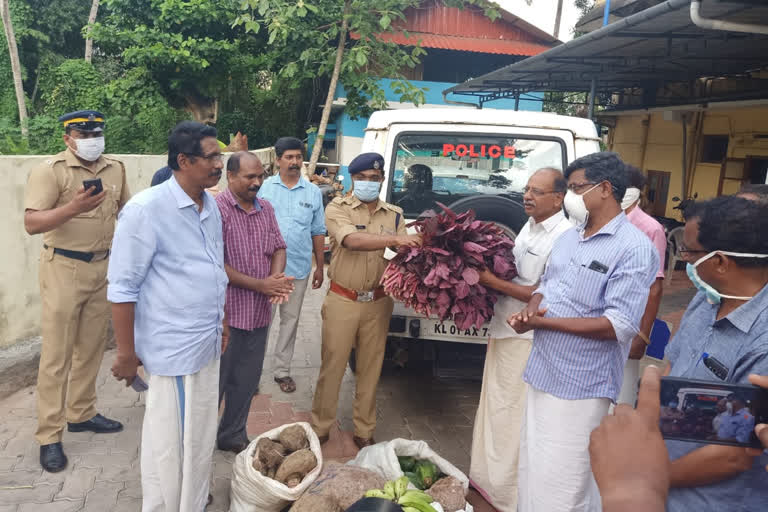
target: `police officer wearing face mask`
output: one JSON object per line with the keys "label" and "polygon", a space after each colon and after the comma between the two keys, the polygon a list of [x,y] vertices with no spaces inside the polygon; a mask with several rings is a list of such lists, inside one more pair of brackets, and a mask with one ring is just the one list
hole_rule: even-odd
{"label": "police officer wearing face mask", "polygon": [[[749,374],[768,374],[768,217],[768,207],[743,198],[726,196],[695,204],[693,211],[686,211],[686,222],[681,252],[687,264],[688,274],[698,291],[687,308],[676,334],[667,347],[665,358],[670,361],[669,376],[708,381],[747,384]],[[673,512],[696,510],[763,510],[768,500],[768,488],[765,484],[765,468],[768,457],[762,452],[750,453],[743,448],[666,440],[671,463],[671,485],[666,510]],[[743,411],[743,404],[733,404],[731,414],[720,422],[718,436],[745,440],[750,429],[732,422],[749,422],[748,411]],[[729,419],[738,412],[745,420]]]}
{"label": "police officer wearing face mask", "polygon": [[96,379],[104,352],[111,309],[106,299],[108,259],[118,211],[130,198],[124,165],[116,159],[103,156],[105,119],[99,111],[85,110],[63,115],[58,120],[63,123],[65,150],[41,163],[30,174],[25,193],[25,229],[30,235],[43,233],[43,247],[39,268],[42,309],[42,345],[37,387],[38,401],[38,426],[36,438],[40,445],[40,463],[47,472],[62,471],[68,463],[61,442],[64,427],[73,432],[111,433],[122,430],[122,424],[96,413]]}
{"label": "police officer wearing face mask", "polygon": [[393,308],[393,300],[385,295],[380,280],[387,264],[383,254],[386,247],[420,246],[420,235],[407,235],[401,209],[379,199],[384,175],[384,158],[376,153],[365,153],[356,157],[350,164],[348,169],[352,179],[352,193],[342,198],[336,197],[326,208],[326,224],[331,239],[332,257],[328,274],[331,281],[330,290],[322,307],[322,363],[314,397],[311,424],[322,443],[328,440],[329,431],[336,420],[339,389],[352,348],[356,350],[356,387],[354,413],[354,441],[359,448],[372,444],[376,421],[375,395],[384,356],[386,337]]}

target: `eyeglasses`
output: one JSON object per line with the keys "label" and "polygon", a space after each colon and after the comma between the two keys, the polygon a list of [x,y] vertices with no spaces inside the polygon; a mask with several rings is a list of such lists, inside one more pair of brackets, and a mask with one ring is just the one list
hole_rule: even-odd
{"label": "eyeglasses", "polygon": [[592,182],[584,182],[582,183],[577,183],[569,184],[567,188],[572,192],[576,192],[588,186],[592,185],[596,185],[596,183]]}
{"label": "eyeglasses", "polygon": [[526,186],[523,190],[524,194],[529,192],[534,196],[542,196],[548,194],[554,193],[558,193],[559,192],[553,190],[549,191],[545,191],[534,187],[530,187]]}
{"label": "eyeglasses", "polygon": [[703,250],[695,250],[689,249],[684,246],[681,245],[678,249],[679,253],[684,256],[688,254],[706,253],[709,251]]}
{"label": "eyeglasses", "polygon": [[213,153],[208,155],[189,153],[188,156],[198,157],[206,160],[210,163],[219,163],[223,162],[224,154],[220,153]]}

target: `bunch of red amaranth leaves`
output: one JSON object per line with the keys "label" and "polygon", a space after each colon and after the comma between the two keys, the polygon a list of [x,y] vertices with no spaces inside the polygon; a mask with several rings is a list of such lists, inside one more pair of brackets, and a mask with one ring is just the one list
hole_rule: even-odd
{"label": "bunch of red amaranth leaves", "polygon": [[452,319],[458,328],[464,330],[474,326],[479,327],[493,316],[493,307],[497,299],[496,293],[479,284],[479,271],[487,268],[503,280],[512,280],[517,274],[512,251],[515,243],[505,235],[501,227],[493,223],[476,220],[474,211],[470,210],[458,215],[442,204],[436,203],[445,211],[441,215],[431,211],[425,212],[418,221],[411,223],[422,236],[422,246],[417,248],[400,247],[396,256],[391,260],[382,277],[382,284],[389,295],[426,316],[436,315],[441,320]]}

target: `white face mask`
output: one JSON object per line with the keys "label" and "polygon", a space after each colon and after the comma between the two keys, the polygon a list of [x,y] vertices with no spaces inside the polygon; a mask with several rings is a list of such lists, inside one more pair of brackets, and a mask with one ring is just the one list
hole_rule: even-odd
{"label": "white face mask", "polygon": [[621,209],[626,210],[634,204],[639,200],[641,191],[637,188],[632,187],[627,189],[621,203]]}
{"label": "white face mask", "polygon": [[99,137],[82,139],[74,139],[76,144],[77,149],[75,150],[75,154],[84,160],[91,162],[93,162],[99,159],[103,152],[105,147],[105,140],[103,136]]}
{"label": "white face mask", "polygon": [[599,186],[600,182],[582,194],[578,194],[568,189],[564,199],[564,206],[572,222],[577,226],[585,224],[588,218],[589,214],[584,201],[584,196]]}
{"label": "white face mask", "polygon": [[726,402],[726,409],[729,414],[732,414],[733,412],[733,404],[730,402]]}

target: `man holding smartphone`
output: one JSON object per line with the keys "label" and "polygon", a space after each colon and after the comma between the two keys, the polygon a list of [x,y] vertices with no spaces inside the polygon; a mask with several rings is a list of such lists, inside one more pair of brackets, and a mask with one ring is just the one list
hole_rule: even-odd
{"label": "man holding smartphone", "polygon": [[42,345],[37,385],[38,403],[38,426],[36,438],[40,445],[40,463],[47,472],[62,471],[68,463],[61,442],[65,421],[70,432],[92,431],[98,433],[119,432],[123,425],[96,413],[96,380],[105,347],[110,316],[106,295],[107,264],[118,211],[130,198],[124,165],[118,160],[103,156],[105,117],[97,111],[85,110],[62,115],[58,120],[63,123],[65,150],[42,163],[31,171],[25,193],[25,229],[30,235],[43,233],[43,246],[39,269],[42,309]]}
{"label": "man holding smartphone", "polygon": [[[768,222],[768,206],[731,195],[696,204],[693,211],[688,211],[681,253],[686,262],[689,277],[699,291],[688,306],[680,325],[665,354],[670,363],[668,376],[747,385],[749,373],[768,375]],[[764,468],[768,462],[768,456],[760,453],[751,454],[739,447],[666,440],[671,462],[671,480],[667,508],[669,512],[696,510],[764,510],[768,499]],[[733,412],[719,426],[718,435],[728,439],[744,440],[751,425],[748,417],[743,420],[733,417],[740,412],[744,416],[743,401],[732,405]]]}

